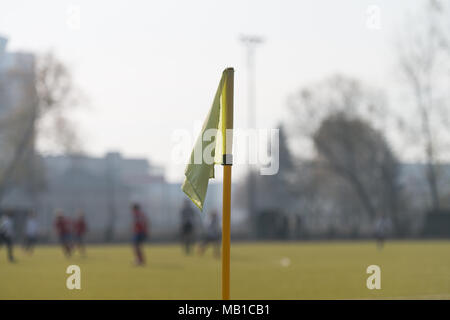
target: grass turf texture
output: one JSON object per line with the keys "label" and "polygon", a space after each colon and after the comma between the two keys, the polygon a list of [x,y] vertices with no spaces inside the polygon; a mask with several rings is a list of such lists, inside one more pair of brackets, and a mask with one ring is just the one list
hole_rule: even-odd
{"label": "grass turf texture", "polygon": [[[389,299],[450,299],[450,241],[387,242],[383,250],[377,250],[374,242],[329,242],[232,244],[231,299]],[[68,259],[63,256],[60,248],[55,246],[37,247],[34,255],[29,257],[16,246],[15,251],[18,262],[14,264],[7,263],[5,248],[0,249],[0,299],[220,299],[220,260],[213,258],[211,251],[207,251],[204,257],[184,255],[178,245],[147,245],[145,249],[148,263],[145,267],[132,267],[132,252],[129,246],[92,246],[87,248],[88,257],[84,259],[76,255]],[[81,266],[81,290],[67,290],[66,285],[66,267],[72,264]],[[366,288],[366,268],[374,263],[381,268],[381,290],[370,290]]]}

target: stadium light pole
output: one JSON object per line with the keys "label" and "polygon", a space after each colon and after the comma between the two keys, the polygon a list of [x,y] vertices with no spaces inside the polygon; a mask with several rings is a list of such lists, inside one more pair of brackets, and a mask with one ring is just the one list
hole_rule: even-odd
{"label": "stadium light pole", "polygon": [[[248,98],[248,129],[256,129],[255,96],[255,66],[254,59],[256,47],[264,42],[264,38],[253,35],[241,35],[240,38],[241,43],[245,46],[247,57],[247,76]],[[253,230],[255,233],[256,221],[255,222],[256,215],[255,205],[256,193],[256,187],[255,178],[253,174],[251,164],[249,163],[248,171],[247,190],[248,211],[250,223]],[[249,146],[249,152],[251,150]]]}

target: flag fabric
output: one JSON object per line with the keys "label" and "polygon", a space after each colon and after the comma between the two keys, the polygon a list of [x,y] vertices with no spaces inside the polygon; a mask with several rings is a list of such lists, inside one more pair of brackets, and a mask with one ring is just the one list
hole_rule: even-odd
{"label": "flag fabric", "polygon": [[[189,160],[185,170],[185,179],[182,188],[183,191],[201,211],[203,208],[208,186],[209,179],[214,178],[214,168],[215,164],[221,164],[224,156],[231,147],[231,141],[229,141],[228,147],[226,142],[227,138],[227,104],[227,88],[229,88],[228,82],[233,81],[233,74],[234,70],[231,68],[224,70],[211,107],[202,127],[200,134],[196,141]],[[232,110],[228,110],[232,114]]]}

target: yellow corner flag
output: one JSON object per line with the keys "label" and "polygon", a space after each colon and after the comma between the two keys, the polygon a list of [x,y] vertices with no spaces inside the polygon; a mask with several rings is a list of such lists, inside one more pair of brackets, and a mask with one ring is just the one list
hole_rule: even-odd
{"label": "yellow corner flag", "polygon": [[231,182],[233,113],[234,79],[234,68],[227,68],[223,72],[212,106],[204,123],[199,137],[196,142],[188,164],[185,170],[185,178],[182,189],[193,202],[197,206],[202,210],[204,203],[208,185],[209,179],[214,177],[214,165],[220,163],[223,165],[223,202],[222,225],[222,299],[226,300],[230,300],[230,221],[231,199]]}
{"label": "yellow corner flag", "polygon": [[[214,164],[224,164],[224,156],[227,154],[231,155],[232,136],[231,129],[233,129],[233,79],[234,71],[231,67],[224,71],[211,108],[202,128],[201,132],[196,142],[188,164],[185,170],[185,178],[182,189],[186,194],[200,210],[203,210],[209,179],[214,177]],[[227,134],[229,139],[227,144]]]}

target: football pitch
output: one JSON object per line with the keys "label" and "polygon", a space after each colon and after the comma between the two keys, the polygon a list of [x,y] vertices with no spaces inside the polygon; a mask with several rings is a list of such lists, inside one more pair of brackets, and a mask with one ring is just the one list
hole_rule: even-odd
{"label": "football pitch", "polygon": [[[382,250],[378,250],[374,242],[295,242],[233,243],[231,251],[231,299],[450,299],[450,241],[388,241]],[[38,246],[33,256],[28,256],[18,247],[14,248],[18,263],[13,264],[7,263],[5,248],[0,248],[0,299],[220,299],[220,260],[213,257],[210,247],[203,257],[196,254],[185,256],[178,245],[156,245],[148,244],[145,249],[148,264],[144,267],[136,267],[131,264],[133,259],[131,247],[125,245],[109,246],[87,246],[87,258],[81,258],[78,254],[66,259],[58,246]],[[81,290],[69,290],[66,286],[68,265],[78,265],[81,270]],[[371,276],[365,272],[369,265],[378,265],[381,269],[381,289],[369,290],[366,286],[367,277]]]}

